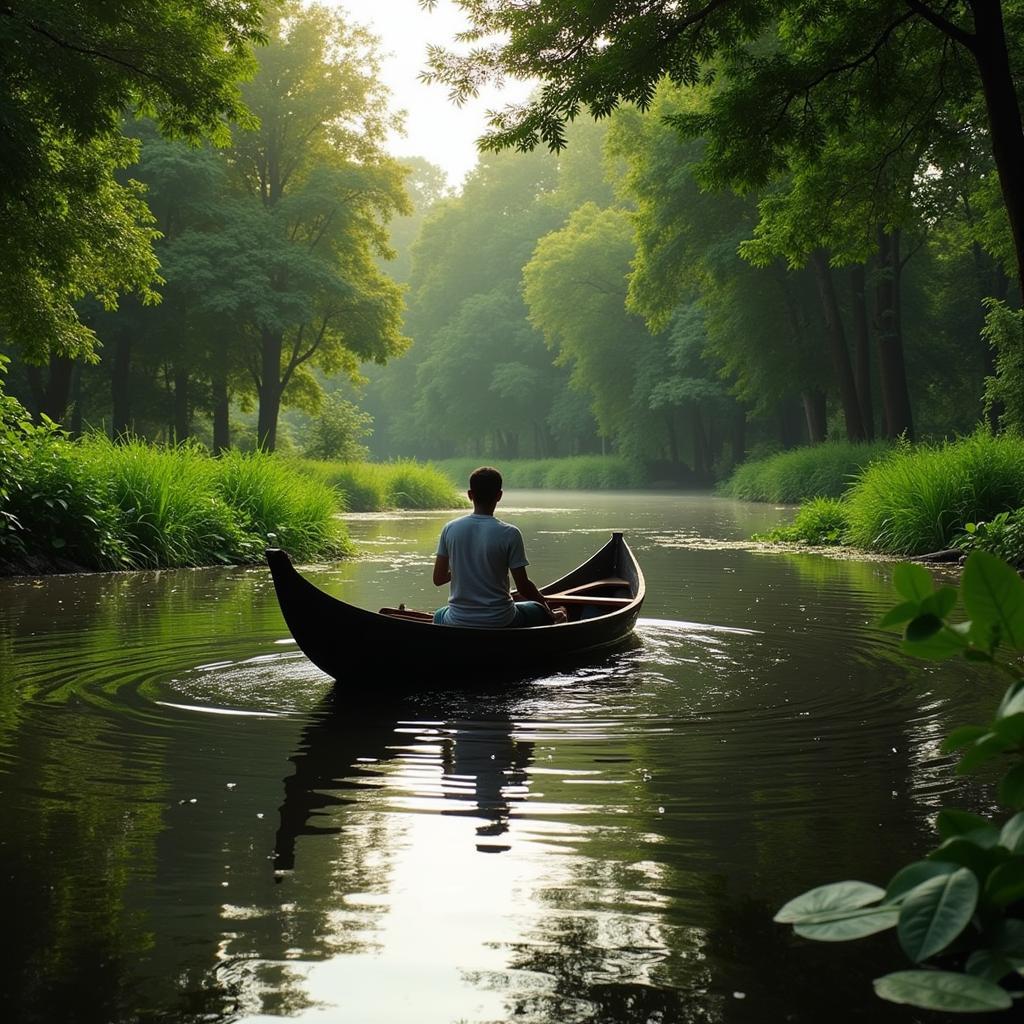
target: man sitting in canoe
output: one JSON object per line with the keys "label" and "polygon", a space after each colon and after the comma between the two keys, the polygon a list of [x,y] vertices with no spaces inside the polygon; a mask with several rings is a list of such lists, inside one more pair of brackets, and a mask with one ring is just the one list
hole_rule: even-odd
{"label": "man sitting in canoe", "polygon": [[[447,523],[442,530],[438,544],[433,572],[435,586],[451,583],[449,603],[434,613],[434,624],[492,628],[548,625],[556,620],[541,593],[528,577],[523,539],[519,528],[494,518],[494,510],[502,495],[502,476],[493,467],[480,467],[470,475],[468,495],[474,506],[474,513]],[[527,599],[514,602],[508,588],[508,576],[510,571],[520,595]],[[560,612],[559,619],[564,622],[564,613]]]}

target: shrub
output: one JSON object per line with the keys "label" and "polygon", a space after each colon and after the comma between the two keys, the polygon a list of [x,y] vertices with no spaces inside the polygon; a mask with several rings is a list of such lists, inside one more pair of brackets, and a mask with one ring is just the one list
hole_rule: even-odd
{"label": "shrub", "polygon": [[954,539],[954,546],[968,552],[975,550],[986,551],[1014,565],[1024,565],[1024,507],[1008,512],[1000,513],[987,522],[965,524],[965,534]]}
{"label": "shrub", "polygon": [[[501,471],[505,488],[517,489],[598,490],[643,488],[645,482],[642,468],[618,456],[584,455],[563,458],[498,460],[497,468]],[[479,466],[489,464],[486,457],[472,459],[464,458],[442,460],[434,464],[462,487],[466,486],[470,473]]]}
{"label": "shrub", "polygon": [[867,467],[847,495],[850,540],[855,545],[894,554],[912,554],[947,548],[968,522],[988,521],[1000,513],[1024,506],[1024,439],[1010,435],[995,437],[982,430],[968,437],[939,445],[899,446],[890,456]]}
{"label": "shrub", "polygon": [[860,443],[833,441],[822,444],[793,449],[741,464],[719,490],[723,495],[745,501],[770,502],[793,504],[817,497],[838,498],[849,488],[857,474],[870,463],[886,456],[891,449],[888,442]]}
{"label": "shrub", "polygon": [[370,512],[394,508],[429,509],[460,507],[464,502],[449,478],[433,465],[406,461],[392,463],[332,462],[302,460],[298,464],[302,470],[315,476],[341,493],[346,510],[356,512]]}
{"label": "shrub", "polygon": [[763,534],[755,534],[753,539],[777,542],[800,543],[814,545],[844,544],[848,527],[846,507],[842,500],[831,498],[814,498],[800,508],[791,524],[775,528]]}

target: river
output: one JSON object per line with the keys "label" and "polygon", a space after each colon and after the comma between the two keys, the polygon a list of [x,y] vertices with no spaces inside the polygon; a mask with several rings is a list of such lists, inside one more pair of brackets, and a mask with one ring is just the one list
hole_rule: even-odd
{"label": "river", "polygon": [[[871,978],[905,966],[891,934],[843,945],[808,943],[770,920],[780,903],[814,885],[851,877],[879,883],[930,847],[932,815],[943,802],[975,807],[982,796],[957,779],[938,745],[950,726],[981,718],[992,702],[992,685],[963,666],[910,663],[874,622],[893,602],[890,564],[745,549],[739,542],[791,512],[697,495],[508,492],[499,513],[524,530],[533,579],[543,583],[582,561],[616,529],[623,529],[647,576],[648,595],[634,645],[575,672],[529,678],[494,692],[440,691],[388,700],[389,651],[361,649],[359,636],[337,638],[351,653],[351,675],[335,688],[291,643],[263,567],[0,580],[0,867],[6,910],[0,934],[0,1004],[8,1021],[101,1024],[294,1020],[330,1024],[802,1022],[941,1020],[876,1001]],[[361,558],[307,570],[318,585],[356,604],[433,607],[444,600],[428,579],[437,532],[451,512],[351,516]]]}

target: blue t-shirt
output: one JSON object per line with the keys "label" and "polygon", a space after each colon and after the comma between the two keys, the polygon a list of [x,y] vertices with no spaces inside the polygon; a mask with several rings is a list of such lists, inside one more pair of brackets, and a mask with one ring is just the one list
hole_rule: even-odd
{"label": "blue t-shirt", "polygon": [[474,513],[448,523],[442,529],[436,553],[449,559],[451,578],[447,624],[464,626],[503,627],[511,623],[516,612],[509,590],[508,575],[510,570],[528,565],[522,536],[518,528],[488,515]]}

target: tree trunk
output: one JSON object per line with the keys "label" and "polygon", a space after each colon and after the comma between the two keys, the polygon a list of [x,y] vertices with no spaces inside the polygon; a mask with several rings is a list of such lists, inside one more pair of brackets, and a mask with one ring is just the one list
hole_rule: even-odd
{"label": "tree trunk", "polygon": [[128,435],[132,428],[130,394],[131,360],[131,343],[128,337],[118,337],[114,353],[114,363],[111,376],[111,391],[112,409],[111,432],[112,438],[116,441]]}
{"label": "tree trunk", "polygon": [[1014,243],[1021,295],[1024,299],[1024,130],[1008,54],[1001,4],[998,0],[970,0],[976,30],[970,45],[980,76],[987,110],[992,151]]}
{"label": "tree trunk", "polygon": [[275,450],[277,423],[280,410],[282,389],[280,381],[281,359],[283,341],[281,333],[265,330],[261,334],[261,378],[258,389],[259,401],[257,436],[258,445],[261,450],[271,452]]}
{"label": "tree trunk", "polygon": [[823,443],[827,437],[827,405],[825,392],[817,389],[804,391],[801,397],[803,405],[809,443],[814,444]]}
{"label": "tree trunk", "polygon": [[879,269],[876,293],[879,370],[884,414],[885,436],[891,439],[905,434],[911,441],[914,436],[911,410],[904,358],[900,308],[901,300],[900,278],[901,272],[900,245],[900,230],[887,233],[881,225],[878,230],[879,254]]}
{"label": "tree trunk", "polygon": [[174,441],[179,444],[187,440],[191,433],[190,428],[191,424],[189,394],[189,371],[181,365],[176,365],[174,369]]}
{"label": "tree trunk", "polygon": [[854,361],[855,383],[866,440],[874,440],[874,420],[871,387],[870,340],[866,294],[866,277],[864,264],[855,264],[850,267],[851,303],[853,318],[854,344]]}
{"label": "tree trunk", "polygon": [[818,249],[812,255],[812,263],[821,301],[827,339],[844,415],[847,439],[851,441],[861,441],[865,439],[865,432],[839,306],[826,250]]}
{"label": "tree trunk", "polygon": [[692,405],[691,417],[693,440],[693,466],[695,475],[699,478],[706,479],[709,474],[709,469],[707,447],[707,440],[700,408],[695,401]]}
{"label": "tree trunk", "polygon": [[217,371],[211,382],[213,422],[213,455],[219,455],[230,449],[230,439],[229,408],[230,404],[226,374]]}

